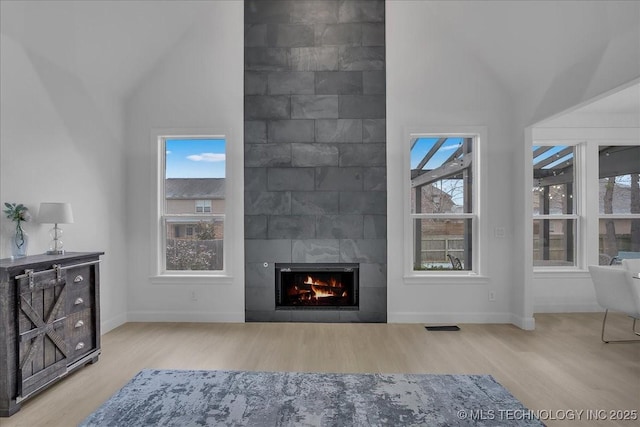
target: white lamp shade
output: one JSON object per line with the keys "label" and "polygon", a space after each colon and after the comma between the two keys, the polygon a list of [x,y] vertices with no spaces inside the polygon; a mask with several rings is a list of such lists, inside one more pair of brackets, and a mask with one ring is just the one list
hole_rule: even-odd
{"label": "white lamp shade", "polygon": [[70,203],[65,203],[59,202],[53,203],[45,202],[40,204],[38,216],[38,222],[48,224],[66,224],[74,222]]}

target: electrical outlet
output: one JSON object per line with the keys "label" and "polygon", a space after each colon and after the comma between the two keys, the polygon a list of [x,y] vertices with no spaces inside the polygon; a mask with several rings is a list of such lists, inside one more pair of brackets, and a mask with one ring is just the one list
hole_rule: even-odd
{"label": "electrical outlet", "polygon": [[495,291],[491,290],[489,290],[488,295],[488,299],[490,302],[494,302],[496,299],[496,295]]}

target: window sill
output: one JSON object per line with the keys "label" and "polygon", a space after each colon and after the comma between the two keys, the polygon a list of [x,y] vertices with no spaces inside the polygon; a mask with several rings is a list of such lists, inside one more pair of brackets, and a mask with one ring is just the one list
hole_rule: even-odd
{"label": "window sill", "polygon": [[558,269],[546,268],[534,269],[533,274],[534,279],[552,279],[575,278],[590,278],[590,274],[588,270],[584,269],[581,269],[577,267],[571,268],[556,268]]}
{"label": "window sill", "polygon": [[233,276],[221,275],[198,275],[177,274],[173,275],[164,275],[150,276],[149,280],[152,285],[232,285],[234,280]]}
{"label": "window sill", "polygon": [[473,273],[452,274],[433,273],[435,274],[425,274],[405,276],[403,278],[404,285],[440,285],[444,284],[449,285],[481,285],[489,283],[489,277]]}

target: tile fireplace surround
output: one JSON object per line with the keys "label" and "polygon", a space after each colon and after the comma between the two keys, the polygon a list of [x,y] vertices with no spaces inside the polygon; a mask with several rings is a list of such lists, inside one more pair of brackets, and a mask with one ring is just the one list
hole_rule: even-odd
{"label": "tile fireplace surround", "polygon": [[[245,99],[244,125],[245,159],[245,305],[247,321],[386,322],[386,150],[384,1],[305,0],[289,1],[246,0],[245,5]],[[275,263],[359,263],[359,303],[357,309],[276,310]]]}

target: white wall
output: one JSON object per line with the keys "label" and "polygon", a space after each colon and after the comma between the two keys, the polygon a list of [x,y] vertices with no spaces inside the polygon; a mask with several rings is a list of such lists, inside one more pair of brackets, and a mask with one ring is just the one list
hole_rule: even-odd
{"label": "white wall", "polygon": [[204,130],[227,136],[228,162],[237,179],[227,187],[229,193],[235,197],[234,206],[242,212],[243,188],[243,61],[243,2],[199,2],[201,17],[168,53],[156,63],[131,94],[126,103],[127,174],[128,178],[127,203],[130,220],[127,224],[129,268],[128,273],[129,285],[128,289],[129,321],[244,321],[244,223],[242,214],[225,218],[231,232],[225,236],[225,256],[230,276],[221,280],[202,278],[195,279],[183,278],[170,280],[154,279],[154,253],[155,195],[156,140],[151,136],[164,130],[190,133],[194,130]]}
{"label": "white wall", "polygon": [[[41,201],[66,201],[72,204],[75,223],[63,226],[65,249],[69,251],[104,251],[102,267],[101,307],[103,330],[108,330],[124,321],[126,317],[126,248],[124,232],[127,214],[124,203],[125,179],[121,116],[116,108],[107,112],[100,108],[77,76],[30,50],[3,33],[0,38],[0,198],[2,202],[23,202],[35,216]],[[29,254],[43,253],[48,249],[50,225],[39,224],[34,221],[26,224],[25,229],[30,236]],[[0,258],[12,255],[7,245],[14,225],[3,214],[0,238]],[[100,100],[100,105],[115,105],[114,100]],[[46,37],[47,28],[43,28],[42,33],[34,36]],[[3,19],[18,18],[4,15]]]}
{"label": "white wall", "polygon": [[[107,330],[127,320],[242,320],[244,316],[244,285],[242,217],[233,222],[232,277],[220,284],[203,283],[151,284],[153,163],[151,133],[158,128],[219,130],[228,134],[232,149],[242,156],[243,2],[171,2],[170,13],[147,10],[147,2],[99,3],[114,6],[109,15],[75,2],[2,2],[0,53],[0,201],[23,202],[34,212],[42,200],[64,200],[72,202],[77,223],[64,227],[68,250],[104,250],[102,300],[103,329]],[[389,256],[389,321],[446,322],[455,321],[512,322],[525,327],[533,326],[533,306],[589,305],[592,297],[586,290],[573,302],[568,300],[576,286],[585,289],[585,275],[568,277],[564,292],[553,295],[559,277],[548,277],[534,283],[529,257],[530,217],[526,127],[640,76],[639,2],[526,2],[525,16],[533,14],[528,27],[553,16],[545,25],[544,47],[509,17],[518,16],[518,2],[485,2],[490,13],[481,14],[486,5],[455,2],[387,1],[387,19],[388,254],[402,254],[403,210],[402,186],[405,180],[402,164],[407,130],[443,126],[487,126],[488,134],[484,181],[489,191],[483,197],[482,219],[484,239],[482,277],[448,281],[441,278],[406,282],[399,257]],[[181,13],[183,23],[202,16],[154,66],[137,67],[142,79],[125,87],[134,87],[125,104],[112,91],[117,68],[92,80],[98,71],[117,62],[103,62],[116,50],[106,30],[97,49],[82,37],[96,24],[105,31],[119,15],[132,18],[125,36],[153,40]],[[44,251],[48,243],[47,226],[30,223],[26,228],[32,237],[31,253]],[[8,220],[1,218],[0,256],[7,256]],[[127,13],[128,7],[140,8],[146,23],[135,24],[140,15]],[[505,227],[506,238],[493,238],[494,227]],[[523,88],[512,88],[518,78],[518,67],[520,63]],[[497,25],[503,21],[512,32],[503,34]],[[488,302],[488,290],[496,291],[496,302]],[[129,49],[130,60],[120,68],[140,57]],[[153,58],[164,50],[155,45]],[[556,45],[547,40],[570,40]],[[242,191],[241,179],[234,184]]]}
{"label": "white wall", "polygon": [[[577,201],[583,217],[580,223],[581,244],[576,248],[578,252],[578,267],[573,269],[550,271],[549,267],[534,270],[532,277],[532,296],[534,312],[577,312],[602,311],[601,307],[597,304],[593,284],[587,269],[589,265],[598,264],[599,246],[598,238],[599,232],[599,191],[585,191]],[[586,190],[598,188],[598,160],[599,144],[610,145],[640,144],[640,136],[639,117],[632,117],[625,114],[615,117],[610,114],[595,115],[574,112],[531,129],[534,144],[551,142],[569,144],[577,143],[578,159],[584,159],[584,168],[577,167],[578,183],[584,183]],[[607,123],[615,123],[618,127],[607,127]],[[633,90],[637,91],[639,86],[637,84]],[[640,91],[638,91],[638,101],[640,102]]]}
{"label": "white wall", "polygon": [[[537,277],[534,283],[531,259],[530,172],[531,125],[640,77],[640,2],[452,2],[440,1],[418,2],[400,0],[386,2],[387,50],[388,222],[388,253],[403,253],[403,196],[399,189],[407,183],[401,165],[404,150],[408,150],[407,129],[452,125],[482,125],[488,127],[488,164],[482,178],[488,186],[488,193],[483,196],[482,225],[486,237],[482,251],[487,262],[483,280],[456,280],[451,283],[445,279],[405,280],[400,257],[389,257],[389,320],[394,321],[448,322],[459,321],[507,321],[526,328],[533,328],[534,303],[545,311],[561,310],[567,307],[593,308],[594,299],[584,271],[567,276]],[[493,238],[495,227],[506,228],[506,239]],[[497,291],[497,302],[487,302],[487,290]],[[558,293],[556,285],[564,280],[567,288]],[[544,28],[544,32],[536,35],[538,28]]]}
{"label": "white wall", "polygon": [[[582,20],[567,19],[558,30],[558,34],[573,34],[579,29],[587,33],[581,34],[585,44],[582,49],[561,51],[549,74],[541,77],[539,81],[524,90],[517,100],[517,121],[520,129],[528,128],[526,132],[530,136],[514,155],[514,162],[521,161],[528,166],[531,162],[531,145],[534,141],[537,128],[548,126],[557,126],[556,141],[573,134],[569,139],[586,141],[590,139],[590,134],[597,134],[596,140],[616,139],[618,132],[615,128],[629,130],[635,127],[636,143],[638,140],[638,116],[631,117],[625,114],[570,114],[573,109],[605,94],[627,86],[640,77],[640,2],[584,2]],[[523,168],[522,174],[514,176],[514,186],[523,190],[515,193],[524,208],[516,213],[515,222],[520,235],[519,239],[524,245],[520,262],[526,293],[525,312],[575,312],[600,310],[595,298],[591,279],[586,269],[589,263],[598,263],[595,258],[587,259],[579,271],[572,273],[533,273],[531,261],[531,246],[529,238],[532,234],[530,201],[521,198],[530,193],[532,177],[527,168]],[[593,227],[586,239],[589,245],[597,245],[593,238],[597,233]],[[585,26],[585,20],[595,24]]]}
{"label": "white wall", "polygon": [[[388,317],[390,322],[512,322],[523,325],[529,321],[512,312],[510,297],[513,286],[513,257],[511,252],[514,245],[511,175],[518,170],[511,165],[515,132],[512,99],[509,92],[492,71],[466,46],[448,35],[452,29],[438,23],[437,4],[430,2],[395,2],[387,2],[386,12],[387,44],[387,125],[388,239],[388,253],[404,256],[390,256],[388,262]],[[486,126],[489,139],[482,141],[487,157],[482,165],[481,178],[486,191],[481,196],[480,221],[484,238],[480,247],[475,246],[473,251],[481,251],[481,277],[461,277],[454,279],[439,276],[418,280],[404,280],[403,258],[412,255],[404,253],[403,239],[404,207],[408,201],[403,199],[403,186],[408,184],[408,173],[403,167],[404,151],[409,149],[408,131],[438,127],[444,130],[449,126]],[[505,238],[495,238],[493,231],[496,227],[503,227],[506,232]],[[489,289],[496,293],[496,301],[488,302]],[[467,18],[462,17],[457,25],[463,29]]]}

